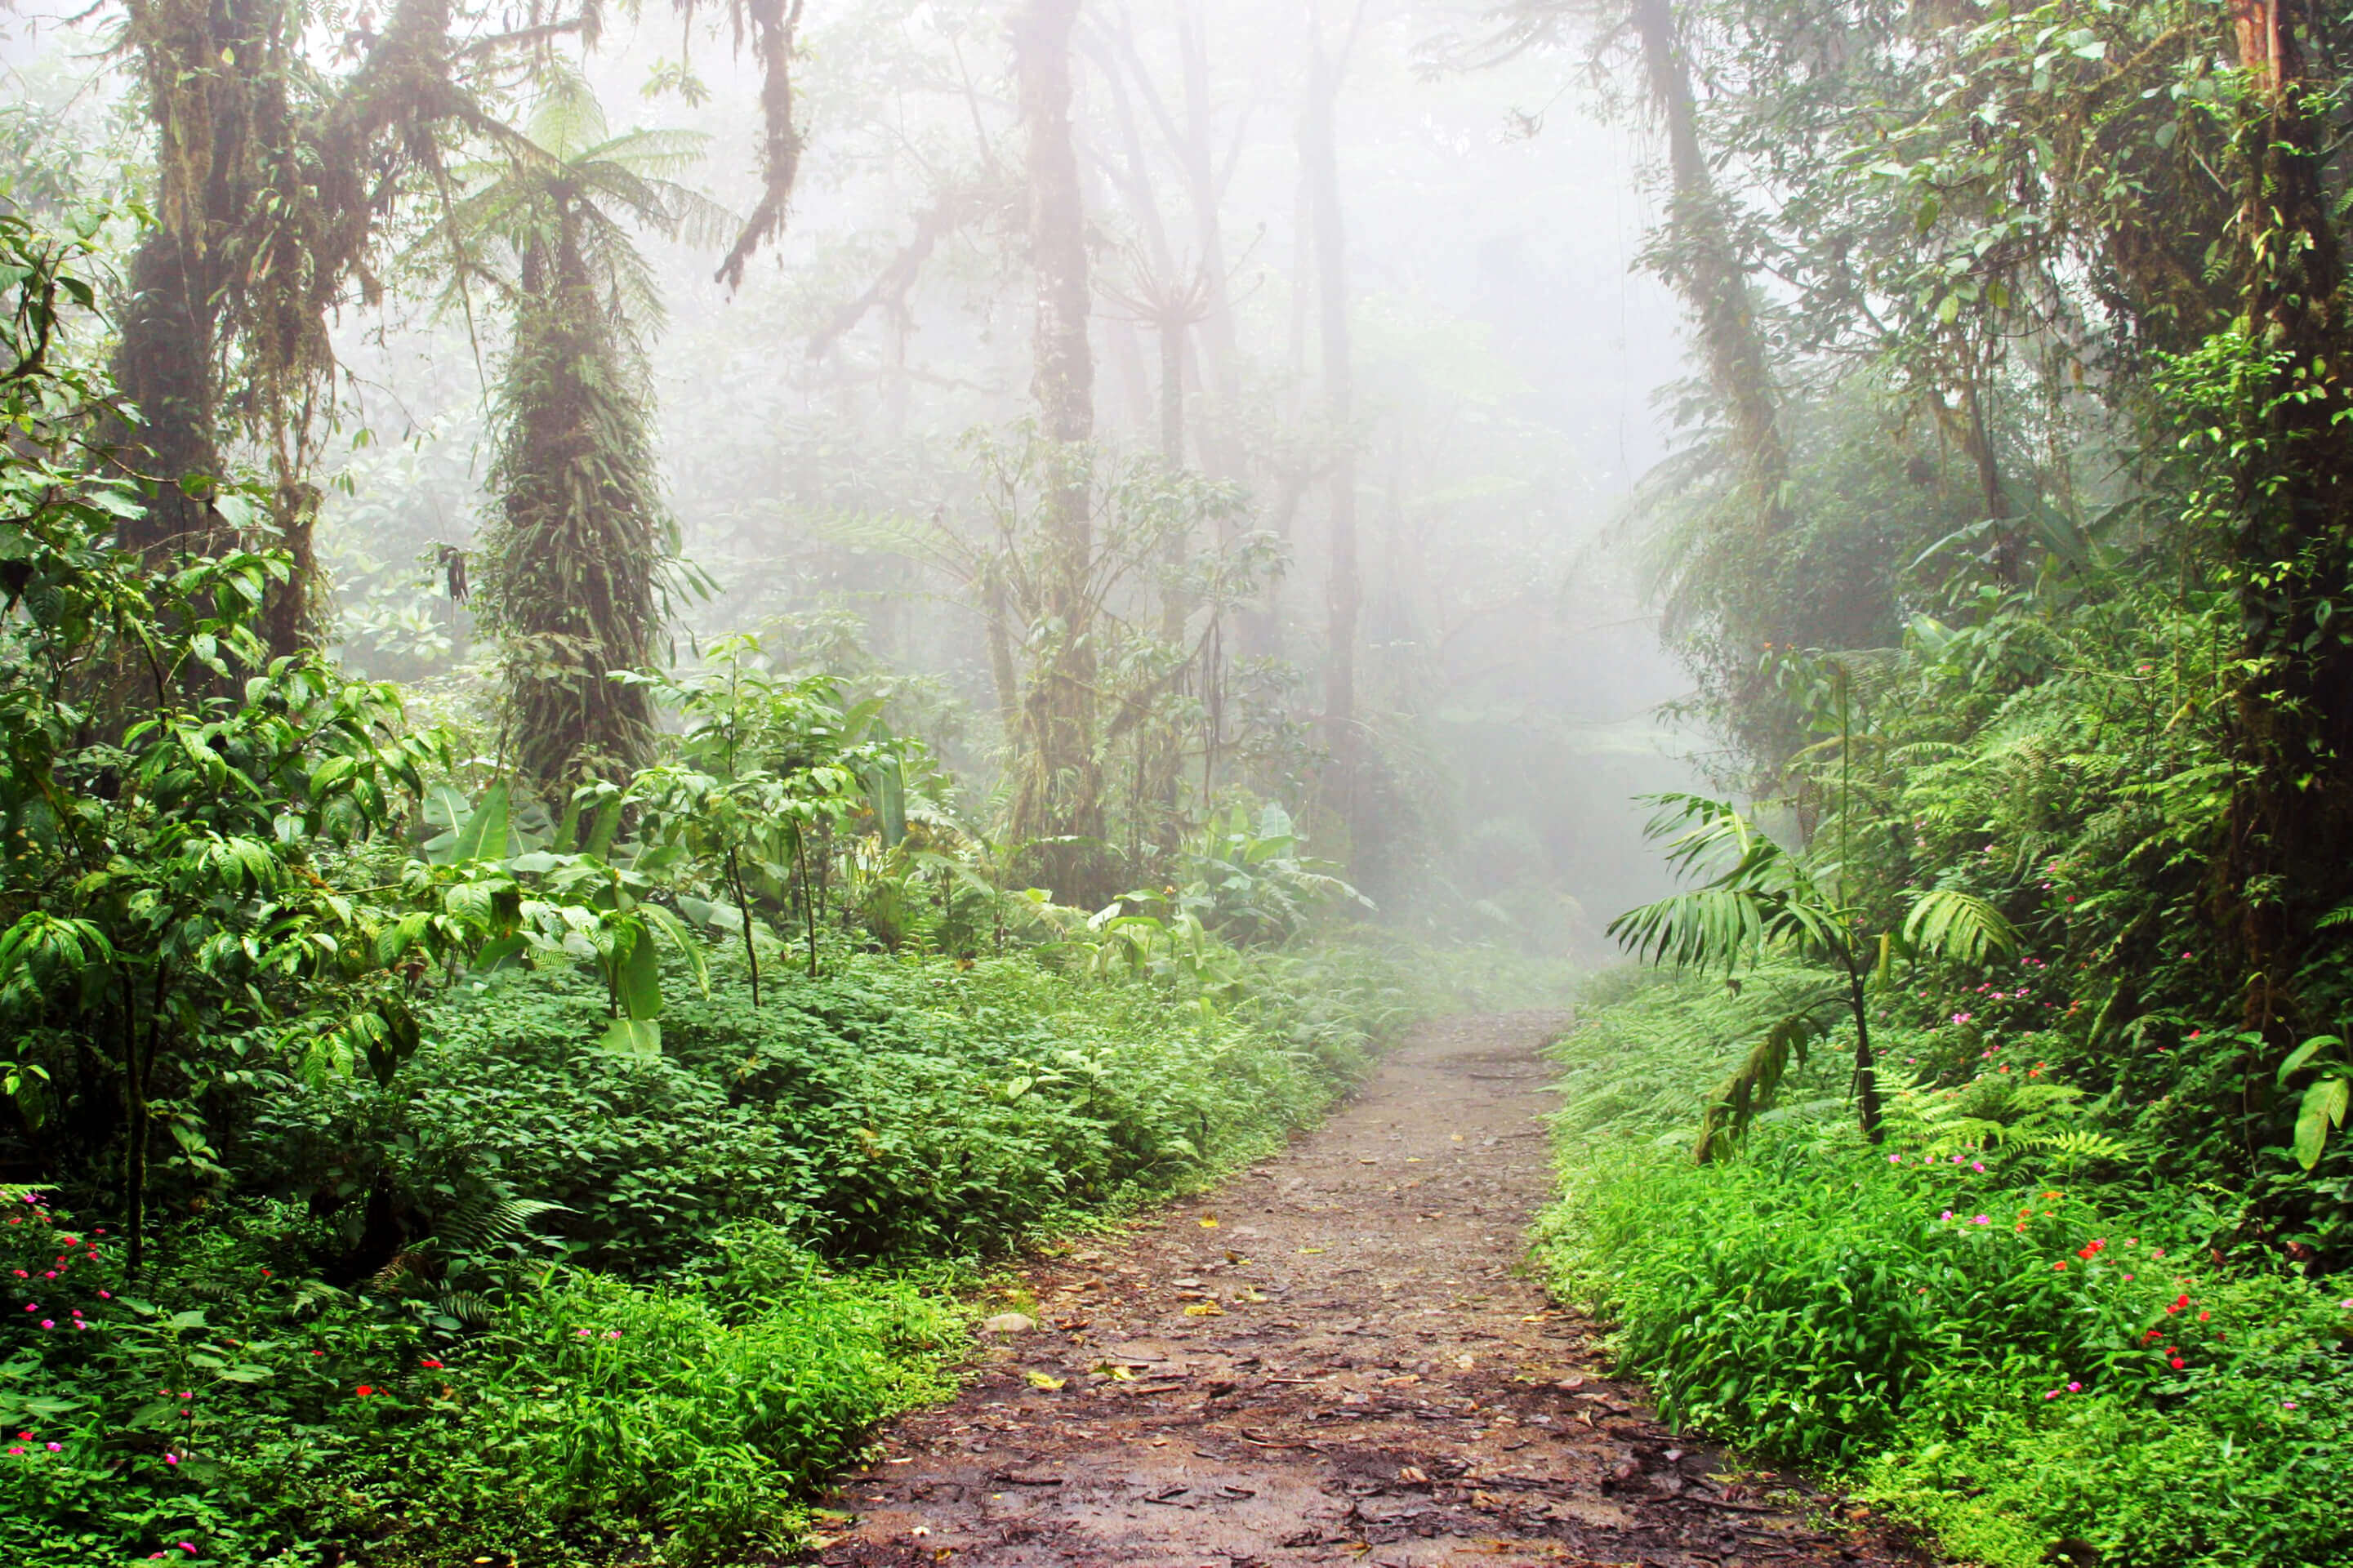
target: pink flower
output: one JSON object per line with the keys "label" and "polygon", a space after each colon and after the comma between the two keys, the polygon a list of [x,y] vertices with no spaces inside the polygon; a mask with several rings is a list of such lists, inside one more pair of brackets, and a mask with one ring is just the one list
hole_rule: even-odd
{"label": "pink flower", "polygon": [[48,1452],[60,1452],[63,1445],[53,1441],[45,1445]]}
{"label": "pink flower", "polygon": [[168,1453],[164,1457],[167,1465],[176,1466],[180,1461],[178,1456]]}
{"label": "pink flower", "polygon": [[2080,1382],[2072,1382],[2065,1385],[2068,1393],[2079,1393],[2083,1387]]}
{"label": "pink flower", "polygon": [[1942,1213],[1940,1219],[1947,1222],[1951,1221],[1954,1217],[1954,1212],[1948,1210]]}
{"label": "pink flower", "polygon": [[1983,1214],[1972,1217],[1970,1223],[1977,1225],[1983,1226],[1989,1224],[1989,1216]]}
{"label": "pink flower", "polygon": [[52,1329],[54,1325],[53,1320],[43,1319],[39,1326],[45,1330]]}

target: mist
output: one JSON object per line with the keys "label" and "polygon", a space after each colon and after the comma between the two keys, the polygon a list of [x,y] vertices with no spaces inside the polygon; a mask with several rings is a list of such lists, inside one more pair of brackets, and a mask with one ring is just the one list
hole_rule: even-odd
{"label": "mist", "polygon": [[[1193,820],[1229,797],[1285,805],[1317,852],[1346,863],[1385,921],[1541,952],[1597,953],[1599,923],[1660,885],[1632,796],[1686,783],[1706,739],[1660,716],[1691,684],[1662,643],[1626,520],[1633,488],[1676,441],[1662,396],[1684,372],[1679,307],[1637,257],[1659,216],[1650,129],[1579,88],[1560,54],[1533,50],[1481,68],[1462,59],[1478,16],[1441,7],[1174,5],[1089,8],[1071,37],[1071,132],[1082,210],[1094,450],[1104,468],[1155,457],[1219,488],[1217,542],[1258,552],[1254,581],[1180,634],[1222,659],[1218,724],[1194,717],[1182,813]],[[809,11],[797,41],[795,121],[804,144],[784,224],[734,282],[713,277],[731,231],[635,232],[650,287],[628,327],[645,354],[663,501],[678,532],[660,627],[664,658],[691,668],[712,639],[748,634],[783,668],[841,676],[934,745],[955,773],[958,809],[986,817],[1015,760],[989,674],[985,609],[938,555],[988,533],[986,458],[1035,420],[1023,142],[1007,14],[997,5],[861,5]],[[454,710],[491,711],[494,646],[450,595],[447,552],[474,552],[491,500],[490,395],[509,351],[507,317],[480,279],[457,279],[426,201],[379,265],[385,288],[332,313],[342,410],[320,449],[317,540],[338,656],[353,670],[405,682]],[[613,135],[686,132],[668,177],[737,222],[760,198],[760,70],[723,26],[649,13],[615,16],[592,47],[558,49]],[[1325,53],[1352,403],[1340,426],[1330,405],[1317,242],[1302,156],[1313,38]],[[1353,465],[1356,633],[1352,783],[1334,785],[1327,697],[1333,461]],[[102,139],[93,103],[133,88],[85,36],[17,24],[18,64]],[[1176,301],[1182,452],[1165,453],[1165,337],[1153,306]],[[1155,621],[1149,571],[1134,571],[1103,605],[1123,620]],[[520,123],[547,92],[520,78],[501,89]]]}

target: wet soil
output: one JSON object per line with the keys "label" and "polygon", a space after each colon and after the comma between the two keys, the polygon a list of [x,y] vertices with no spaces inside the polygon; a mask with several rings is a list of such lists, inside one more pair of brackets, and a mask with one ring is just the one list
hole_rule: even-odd
{"label": "wet soil", "polygon": [[1538,1051],[1565,1021],[1556,1014],[1451,1019],[1422,1029],[1323,1128],[1207,1195],[1155,1215],[1124,1237],[1067,1247],[1023,1270],[1029,1321],[987,1332],[960,1398],[903,1418],[882,1433],[872,1464],[839,1480],[828,1538],[802,1560],[843,1568],[904,1568],[927,1563],[1248,1568],[1304,1563],[1744,1565],[1921,1562],[1785,1478],[1729,1474],[1719,1453],[1654,1421],[1639,1386],[1600,1376],[1594,1322],[1554,1309],[1525,1266],[1525,1226],[1549,1194],[1547,1068]]}

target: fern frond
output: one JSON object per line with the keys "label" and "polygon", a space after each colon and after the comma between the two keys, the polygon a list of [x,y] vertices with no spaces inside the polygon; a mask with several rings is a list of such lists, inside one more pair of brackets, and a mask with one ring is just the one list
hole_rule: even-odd
{"label": "fern frond", "polygon": [[1914,902],[1902,926],[1901,940],[1912,954],[1969,963],[1981,963],[1997,952],[2014,952],[2019,944],[2016,931],[2000,910],[1982,898],[1952,889],[1934,889],[1922,893]]}
{"label": "fern frond", "polygon": [[1710,1096],[1693,1155],[1696,1163],[1705,1164],[1730,1149],[1746,1132],[1754,1120],[1769,1107],[1793,1063],[1804,1065],[1810,1047],[1826,1037],[1824,1027],[1812,1011],[1801,1011],[1785,1016],[1771,1026],[1730,1077]]}
{"label": "fern frond", "polygon": [[531,1221],[549,1213],[569,1212],[564,1205],[543,1200],[508,1197],[493,1201],[483,1197],[468,1201],[437,1220],[434,1235],[448,1247],[461,1251],[480,1251],[514,1239],[525,1234]]}

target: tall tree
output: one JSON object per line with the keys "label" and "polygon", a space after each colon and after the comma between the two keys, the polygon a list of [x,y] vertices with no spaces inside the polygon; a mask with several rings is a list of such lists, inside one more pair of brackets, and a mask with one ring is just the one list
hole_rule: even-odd
{"label": "tall tree", "polygon": [[1071,124],[1071,43],[1082,0],[1022,0],[1011,16],[1017,96],[1025,135],[1028,239],[1035,284],[1032,393],[1047,452],[1040,621],[1031,631],[1039,647],[1014,739],[1016,776],[1010,824],[1016,840],[1045,843],[1038,861],[1047,883],[1068,900],[1099,893],[1099,845],[1104,826],[1096,736],[1094,606],[1089,589],[1094,557],[1088,445],[1093,435],[1093,363],[1089,335],[1091,307],[1085,214]]}
{"label": "tall tree", "polygon": [[523,136],[480,180],[452,215],[470,273],[491,279],[512,303],[513,334],[494,402],[497,444],[491,478],[499,508],[485,542],[478,602],[486,625],[500,637],[512,736],[522,772],[545,792],[562,792],[586,775],[623,773],[647,761],[654,717],[644,687],[612,678],[652,664],[662,617],[660,576],[677,537],[659,494],[642,334],[659,323],[660,303],[629,226],[666,234],[717,235],[717,210],[667,177],[700,156],[698,138],[641,130],[611,136],[593,98],[577,78],[560,76],[543,96]]}
{"label": "tall tree", "polygon": [[2233,229],[2243,275],[2242,348],[2253,370],[2247,410],[2254,421],[2239,484],[2236,538],[2246,669],[2237,705],[2245,763],[2232,811],[2232,848],[2225,902],[2236,912],[2249,983],[2250,1023],[2268,1026],[2294,1008],[2291,975],[2316,919],[2353,893],[2353,633],[2338,614],[2353,568],[2353,411],[2343,368],[2353,351],[2343,256],[2328,176],[2337,96],[2308,76],[2306,33],[2318,24],[2317,9],[2284,0],[2239,0],[2230,10],[2243,90],[2238,129],[2242,204]]}
{"label": "tall tree", "polygon": [[1734,451],[1757,516],[1770,529],[1787,521],[1788,454],[1775,413],[1778,401],[1756,312],[1748,268],[1734,239],[1702,135],[1691,68],[1672,0],[1634,0],[1630,17],[1640,45],[1649,99],[1666,139],[1671,199],[1662,268],[1692,312],[1709,383],[1727,412]]}

